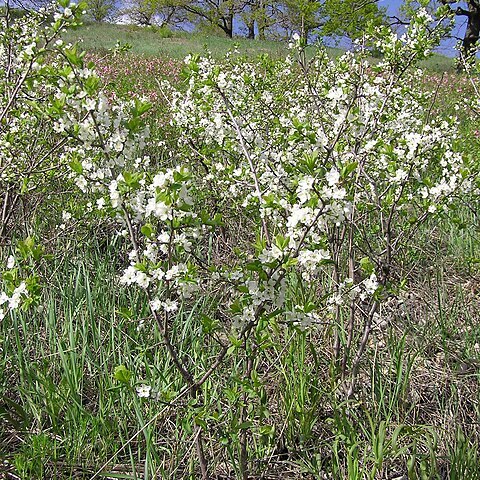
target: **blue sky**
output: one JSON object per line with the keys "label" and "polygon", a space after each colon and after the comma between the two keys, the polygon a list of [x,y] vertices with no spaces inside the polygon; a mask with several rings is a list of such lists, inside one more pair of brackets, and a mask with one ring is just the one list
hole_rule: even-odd
{"label": "blue sky", "polygon": [[[405,0],[379,0],[378,5],[386,9],[388,16],[398,16],[401,18],[400,8],[404,1]],[[456,39],[447,39],[442,41],[439,47],[436,51],[443,55],[452,57],[457,55],[455,48],[457,41]],[[456,17],[455,22],[455,26],[452,32],[454,36],[462,38],[465,30],[465,17]],[[350,48],[350,41],[346,39],[338,39],[336,40],[327,40],[326,43],[332,46],[338,45],[345,48]],[[458,2],[459,6],[460,5],[465,2]]]}
{"label": "blue sky", "polygon": [[[387,8],[387,15],[397,15],[402,4],[404,0],[379,0],[379,6]],[[443,41],[438,50],[438,52],[444,55],[451,56],[456,56],[455,46],[458,40],[452,39]],[[455,22],[455,26],[452,34],[458,37],[462,38],[465,30],[465,17],[456,17]],[[461,4],[465,2],[457,2]]]}
{"label": "blue sky", "polygon": [[394,15],[398,12],[399,8],[402,3],[402,0],[380,0],[379,3],[380,6],[386,7],[389,14]]}

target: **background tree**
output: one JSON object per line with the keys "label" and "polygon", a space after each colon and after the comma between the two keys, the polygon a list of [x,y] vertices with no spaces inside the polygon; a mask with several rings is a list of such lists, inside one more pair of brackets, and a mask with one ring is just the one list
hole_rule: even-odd
{"label": "background tree", "polygon": [[323,8],[324,23],[321,30],[322,35],[327,36],[344,35],[351,39],[355,39],[361,37],[365,32],[368,25],[380,25],[386,23],[386,12],[384,8],[380,8],[376,0],[341,0],[325,0]]}
{"label": "background tree", "polygon": [[[468,61],[474,57],[476,50],[478,41],[480,37],[480,0],[469,0],[461,2],[454,0],[442,0],[443,4],[448,6],[456,16],[467,18],[467,23],[465,33],[462,41],[460,53],[464,60]],[[462,62],[459,62],[459,67],[462,68]],[[466,8],[461,6],[466,4]]]}
{"label": "background tree", "polygon": [[270,0],[248,0],[245,5],[242,17],[247,27],[247,38],[253,39],[257,37],[261,40],[265,40],[267,29],[276,24],[277,2]]}
{"label": "background tree", "polygon": [[87,14],[93,21],[100,22],[111,20],[115,14],[117,10],[115,0],[88,0]]}
{"label": "background tree", "polygon": [[156,11],[157,8],[155,0],[131,0],[123,12],[129,19],[133,23],[144,26],[149,26],[153,24]]}
{"label": "background tree", "polygon": [[[289,37],[293,32],[298,32],[306,41],[314,35],[344,35],[355,38],[364,33],[367,23],[381,23],[384,19],[384,13],[378,6],[378,0],[224,0],[130,0],[129,5],[124,11],[136,24],[147,25],[155,23],[162,25],[188,23],[219,29],[228,37],[233,38],[234,30],[238,31],[238,25],[243,24],[246,28],[246,36],[251,39],[255,38],[266,39],[267,33],[273,36]],[[110,2],[115,0],[91,0],[97,2]]]}
{"label": "background tree", "polygon": [[178,25],[187,20],[182,9],[183,0],[131,0],[126,9],[122,12],[129,17],[131,21],[137,24],[146,26],[155,24],[161,27]]}
{"label": "background tree", "polygon": [[322,13],[323,7],[322,2],[315,0],[283,0],[277,3],[277,11],[278,25],[284,29],[288,35],[294,32],[298,32],[302,38],[306,41],[311,33],[322,25]]}
{"label": "background tree", "polygon": [[192,16],[193,21],[200,19],[206,21],[210,24],[219,27],[229,38],[233,38],[234,22],[234,18],[243,11],[249,0],[195,0],[197,1],[185,2],[184,3],[182,8]]}
{"label": "background tree", "polygon": [[373,23],[379,25],[386,22],[385,10],[378,7],[378,0],[284,0],[280,2],[275,2],[278,8],[276,12],[278,25],[286,31],[287,35],[297,31],[306,42],[314,33],[323,36],[346,36],[352,39],[360,37],[365,33],[367,26]]}

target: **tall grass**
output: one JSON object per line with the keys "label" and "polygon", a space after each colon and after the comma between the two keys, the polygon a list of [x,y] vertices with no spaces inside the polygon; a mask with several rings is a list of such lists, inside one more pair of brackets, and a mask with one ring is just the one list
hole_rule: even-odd
{"label": "tall grass", "polygon": [[[231,358],[224,367],[231,372],[225,385],[212,382],[205,384],[205,404],[196,409],[197,420],[208,424],[210,434],[219,441],[217,450],[211,452],[219,478],[235,476],[235,437],[241,427],[233,414],[241,398],[240,389],[252,389],[252,422],[258,426],[249,446],[259,475],[269,471],[274,478],[298,478],[303,470],[307,478],[320,478],[326,472],[343,479],[385,478],[396,471],[410,478],[445,478],[479,478],[478,455],[478,412],[479,349],[480,335],[468,291],[452,285],[443,273],[435,275],[425,294],[430,304],[409,304],[407,317],[390,319],[388,326],[379,331],[363,368],[371,370],[360,401],[339,403],[330,379],[323,335],[278,327],[272,329],[266,364],[257,366],[261,375],[256,382],[247,385],[237,375],[240,359]],[[192,456],[192,434],[181,383],[176,377],[155,329],[140,322],[149,316],[141,294],[119,288],[116,278],[119,261],[110,248],[93,244],[50,267],[55,270],[41,307],[36,312],[16,314],[4,319],[1,328],[1,451],[10,471],[24,479],[61,478],[195,478],[196,466]],[[182,351],[200,371],[207,359],[198,328],[203,328],[193,312],[186,315],[180,311],[173,327],[181,332]],[[478,243],[452,234],[455,224],[443,234],[455,257],[479,253]],[[145,378],[155,378],[156,402],[144,402],[132,389]],[[133,375],[128,386],[114,379],[115,366],[124,365]]]}

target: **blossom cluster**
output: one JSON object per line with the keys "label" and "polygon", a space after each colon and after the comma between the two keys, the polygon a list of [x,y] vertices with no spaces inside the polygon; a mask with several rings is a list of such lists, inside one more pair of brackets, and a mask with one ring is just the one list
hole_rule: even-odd
{"label": "blossom cluster", "polygon": [[[37,94],[55,133],[50,152],[58,152],[58,174],[69,177],[83,193],[92,211],[116,221],[131,243],[130,260],[119,279],[123,285],[140,287],[147,292],[152,312],[172,313],[187,305],[195,293],[215,297],[223,318],[230,318],[230,325],[240,329],[264,319],[277,317],[299,325],[322,322],[331,305],[342,305],[345,301],[375,301],[387,283],[386,273],[408,226],[448,207],[450,196],[466,182],[462,157],[450,148],[455,137],[454,120],[435,123],[427,116],[429,98],[417,88],[419,73],[398,67],[399,58],[424,58],[433,41],[424,32],[432,19],[421,9],[401,39],[382,29],[375,33],[385,58],[377,66],[368,62],[366,49],[349,52],[332,61],[321,48],[309,63],[293,58],[304,47],[300,41],[292,44],[293,55],[282,61],[240,61],[231,56],[219,64],[209,57],[190,56],[184,61],[188,82],[187,91],[166,87],[172,101],[171,126],[179,133],[174,168],[171,164],[172,155],[162,143],[154,160],[145,154],[150,132],[141,117],[152,105],[140,97],[122,102],[100,91],[101,79],[76,48],[53,38],[66,23],[75,22],[77,6],[66,6],[54,16],[53,24],[36,30],[30,26],[20,35],[17,78],[20,93],[13,101],[3,98],[4,111],[15,112],[23,98]],[[39,126],[38,108],[8,115],[9,133],[0,140],[0,152],[12,157],[11,145],[25,145],[26,135]],[[8,161],[1,178],[27,177],[26,185],[35,180],[28,157],[17,151],[20,161]],[[351,250],[356,248],[368,257],[368,271],[355,281],[352,269],[361,269]],[[228,238],[237,218],[244,218],[243,233],[232,245]],[[22,82],[23,71],[31,81]],[[228,249],[218,248],[223,240]]]}
{"label": "blossom cluster", "polygon": [[[166,87],[172,101],[172,127],[178,131],[177,166],[172,168],[144,154],[150,131],[141,123],[141,116],[150,106],[143,100],[115,102],[93,89],[83,88],[59,117],[55,129],[64,136],[74,131],[81,143],[69,143],[63,151],[72,168],[71,175],[78,187],[88,195],[93,205],[118,220],[132,243],[130,262],[119,279],[124,286],[138,286],[147,291],[152,311],[169,314],[187,306],[193,294],[215,297],[221,311],[229,313],[229,325],[239,330],[264,318],[278,317],[298,325],[320,324],[331,309],[349,302],[376,301],[388,282],[384,272],[392,266],[392,254],[410,226],[448,207],[451,195],[466,183],[462,157],[451,149],[455,137],[454,120],[436,123],[428,118],[429,97],[417,88],[419,73],[392,67],[398,56],[385,55],[384,61],[374,67],[367,61],[367,51],[348,52],[333,61],[321,49],[308,64],[298,64],[292,55],[283,61],[241,62],[231,56],[219,66],[211,57],[190,56],[184,61],[189,84],[186,92]],[[430,18],[421,11],[403,38],[394,38],[395,50],[422,59],[431,42],[423,33]],[[245,219],[244,231],[251,233],[235,239],[235,248],[228,254],[211,255],[212,242],[218,244],[237,218]],[[368,255],[368,271],[354,281],[352,247]],[[96,74],[83,67],[78,69],[79,86],[85,86]],[[381,30],[378,44],[388,51],[388,39]],[[157,158],[172,158],[162,144]],[[302,302],[298,301],[299,289],[308,293]]]}
{"label": "blossom cluster", "polygon": [[[22,297],[28,296],[27,286],[25,282],[21,282],[19,286],[15,288],[10,296],[5,292],[0,292],[0,320],[2,320],[6,315],[8,311],[14,310],[20,307],[22,301]],[[2,306],[6,304],[6,308]]]}
{"label": "blossom cluster", "polygon": [[[29,295],[26,283],[22,281],[16,286],[12,281],[11,289],[10,287],[11,292],[4,291],[0,291],[0,321],[6,316],[8,312],[17,309],[21,306],[23,300],[25,300]],[[6,265],[7,270],[5,271],[3,275],[13,280],[15,275],[15,259],[13,256],[9,256]]]}
{"label": "blossom cluster", "polygon": [[[307,65],[297,65],[291,56],[283,62],[248,63],[231,60],[219,66],[210,58],[189,57],[184,61],[190,74],[188,91],[174,93],[172,124],[182,130],[186,156],[195,157],[203,174],[199,181],[204,188],[222,196],[221,205],[232,219],[242,210],[248,211],[251,230],[259,232],[261,248],[250,252],[250,261],[242,268],[242,282],[238,282],[233,304],[237,316],[245,323],[259,313],[257,305],[271,306],[269,312],[280,311],[290,320],[299,311],[294,292],[299,276],[316,300],[315,310],[321,319],[326,305],[343,304],[342,294],[361,302],[378,297],[378,287],[385,287],[387,280],[382,272],[392,266],[392,251],[413,224],[448,207],[452,194],[465,186],[465,168],[462,157],[452,149],[455,134],[454,119],[437,123],[428,117],[429,97],[417,87],[420,72],[392,68],[399,55],[386,56],[379,65],[373,66],[367,61],[366,52],[347,53],[331,61],[323,50]],[[430,43],[423,30],[431,19],[421,10],[403,38],[395,38],[396,47],[412,59],[425,57]],[[366,280],[353,280],[348,261],[352,245],[366,253],[373,267]],[[387,48],[388,42],[383,32],[378,44]]]}

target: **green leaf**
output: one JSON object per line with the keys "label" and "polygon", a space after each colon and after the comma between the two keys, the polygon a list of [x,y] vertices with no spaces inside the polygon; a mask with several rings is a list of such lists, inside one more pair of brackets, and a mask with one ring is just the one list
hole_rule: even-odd
{"label": "green leaf", "polygon": [[147,267],[144,263],[139,262],[135,264],[135,269],[141,272],[146,273],[148,272],[148,268]]}
{"label": "green leaf", "polygon": [[83,166],[81,162],[75,159],[73,161],[72,159],[69,163],[70,168],[76,173],[81,174],[83,173]]}
{"label": "green leaf", "polygon": [[242,422],[238,427],[238,429],[242,430],[246,430],[252,428],[253,424],[253,422],[249,421],[244,421],[246,422]]}
{"label": "green leaf", "polygon": [[375,272],[374,271],[374,266],[370,259],[367,257],[363,257],[359,262],[361,270],[365,273],[365,274],[370,275]]}
{"label": "green leaf", "polygon": [[132,377],[132,372],[127,369],[124,365],[120,365],[114,368],[114,378],[118,381],[125,384],[129,384],[130,380]]}
{"label": "green leaf", "polygon": [[202,314],[201,317],[202,325],[202,329],[203,333],[208,334],[210,334],[214,332],[218,327],[218,322],[214,319],[206,315]]}
{"label": "green leaf", "polygon": [[28,192],[28,177],[25,177],[22,182],[21,190],[21,194],[24,194]]}
{"label": "green leaf", "polygon": [[83,67],[83,53],[78,53],[76,45],[71,48],[65,48],[63,52],[71,64],[72,64],[79,67]]}
{"label": "green leaf", "polygon": [[341,177],[344,178],[348,177],[353,171],[355,171],[358,165],[358,162],[352,162],[348,164],[343,166],[341,173]]}
{"label": "green leaf", "polygon": [[289,258],[282,264],[282,268],[286,270],[297,265],[298,261],[298,259],[296,258]]}
{"label": "green leaf", "polygon": [[247,270],[252,271],[260,272],[263,271],[263,267],[262,263],[258,260],[255,260],[255,261],[247,263],[246,268]]}
{"label": "green leaf", "polygon": [[134,315],[133,311],[130,309],[126,307],[119,307],[121,308],[117,309],[117,313],[123,318],[129,320],[133,319]]}
{"label": "green leaf", "polygon": [[154,232],[154,227],[150,224],[146,224],[141,227],[141,233],[146,237],[150,239],[151,239],[152,236]]}
{"label": "green leaf", "polygon": [[151,103],[147,102],[145,102],[139,99],[135,99],[134,115],[139,116],[151,109],[152,105]]}
{"label": "green leaf", "polygon": [[285,237],[279,234],[275,238],[275,243],[278,247],[282,251],[289,245],[290,239],[289,237]]}

